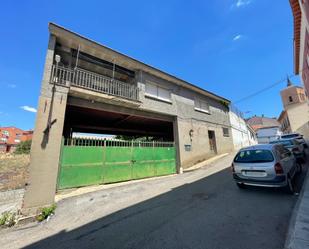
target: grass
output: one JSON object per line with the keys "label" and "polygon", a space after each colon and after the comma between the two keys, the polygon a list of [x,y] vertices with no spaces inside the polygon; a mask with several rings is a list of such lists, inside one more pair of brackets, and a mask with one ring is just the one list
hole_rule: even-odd
{"label": "grass", "polygon": [[2,153],[1,155],[0,153],[0,191],[5,191],[5,190],[22,188],[25,186],[28,176],[28,168],[30,161],[30,156],[28,155],[22,155],[6,154]]}
{"label": "grass", "polygon": [[38,215],[37,215],[36,219],[40,222],[48,218],[49,216],[54,214],[55,213],[56,205],[54,204],[48,207],[45,207],[41,209],[41,213]]}

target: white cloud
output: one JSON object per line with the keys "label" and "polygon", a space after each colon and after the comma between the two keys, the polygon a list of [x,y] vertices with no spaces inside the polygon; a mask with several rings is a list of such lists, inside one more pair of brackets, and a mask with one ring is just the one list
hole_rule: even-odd
{"label": "white cloud", "polygon": [[237,35],[233,37],[233,41],[236,41],[241,39],[242,38],[244,37],[240,34]]}
{"label": "white cloud", "polygon": [[7,87],[10,88],[15,88],[18,87],[14,84],[8,84]]}
{"label": "white cloud", "polygon": [[236,3],[235,3],[231,6],[234,7],[239,8],[250,4],[251,2],[252,4],[252,0],[237,0]]}
{"label": "white cloud", "polygon": [[35,113],[38,111],[33,107],[32,107],[25,105],[26,106],[21,106],[20,108],[26,111]]}

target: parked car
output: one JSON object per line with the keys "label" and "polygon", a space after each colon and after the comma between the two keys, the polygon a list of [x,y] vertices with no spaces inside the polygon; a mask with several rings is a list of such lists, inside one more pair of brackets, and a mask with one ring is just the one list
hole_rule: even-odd
{"label": "parked car", "polygon": [[299,163],[305,163],[306,161],[306,155],[304,146],[297,140],[295,139],[282,139],[278,140],[270,142],[272,144],[282,144],[282,145],[293,153]]}
{"label": "parked car", "polygon": [[241,149],[234,158],[232,165],[233,178],[234,178],[239,188],[243,188],[247,185],[267,187],[284,187],[289,193],[293,193],[294,191],[293,181],[296,174],[301,171],[301,165],[297,163],[295,156],[286,148],[281,144],[260,144]]}
{"label": "parked car", "polygon": [[295,139],[301,143],[304,147],[304,148],[308,148],[308,146],[304,138],[302,137],[304,136],[298,133],[291,133],[289,134],[285,134],[280,136],[280,139]]}

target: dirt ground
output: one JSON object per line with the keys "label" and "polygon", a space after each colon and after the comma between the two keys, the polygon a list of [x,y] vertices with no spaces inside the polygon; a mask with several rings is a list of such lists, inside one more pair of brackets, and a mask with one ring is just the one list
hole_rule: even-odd
{"label": "dirt ground", "polygon": [[24,188],[28,177],[28,168],[30,160],[30,156],[28,155],[21,155],[7,154],[1,153],[0,156],[0,191],[10,190],[13,189]]}

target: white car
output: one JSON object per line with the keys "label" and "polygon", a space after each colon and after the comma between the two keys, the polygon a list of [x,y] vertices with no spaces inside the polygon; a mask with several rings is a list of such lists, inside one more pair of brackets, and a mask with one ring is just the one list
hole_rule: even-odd
{"label": "white car", "polygon": [[290,151],[281,144],[261,144],[253,146],[247,147],[240,150],[235,157],[231,166],[234,180],[235,180],[239,188],[243,188],[247,185],[267,187],[285,187],[288,193],[294,193],[294,188],[293,179],[297,173],[301,173],[301,165],[297,163],[296,159],[292,152]]}

